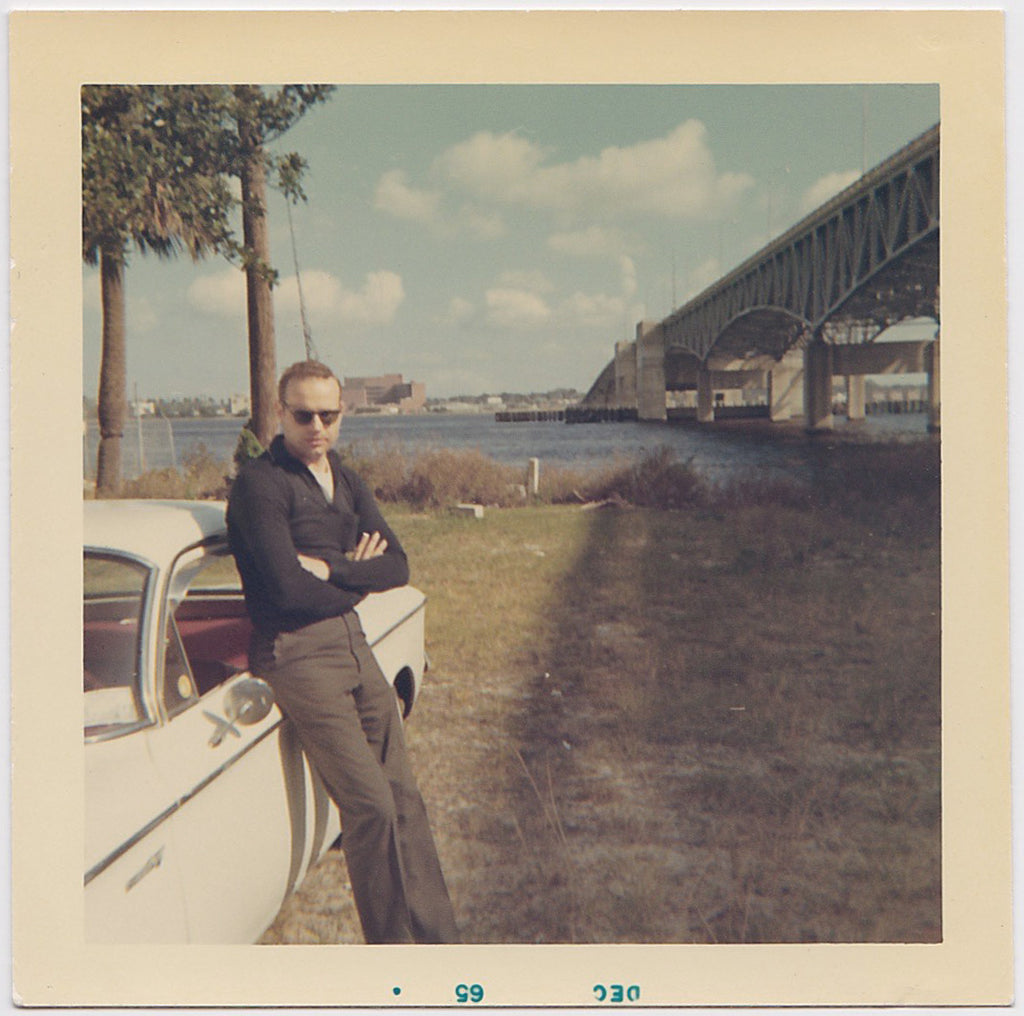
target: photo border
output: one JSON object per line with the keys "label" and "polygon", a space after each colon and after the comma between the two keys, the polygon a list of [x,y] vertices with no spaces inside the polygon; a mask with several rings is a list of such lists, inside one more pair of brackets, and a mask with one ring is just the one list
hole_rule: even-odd
{"label": "photo border", "polygon": [[[609,11],[212,12],[13,12],[10,17],[11,217],[11,417],[12,927],[15,998],[29,1005],[448,1006],[460,981],[486,984],[486,1006],[589,1006],[595,983],[639,984],[644,1006],[1005,1004],[1012,994],[1005,210],[1003,14],[998,11]],[[487,83],[835,83],[887,81],[939,83],[941,97],[943,530],[943,942],[938,945],[716,945],[204,947],[200,964],[194,946],[89,946],[82,941],[81,833],[83,821],[80,689],[81,643],[81,299],[79,88],[84,82],[174,82]],[[392,994],[401,969],[402,997]]]}

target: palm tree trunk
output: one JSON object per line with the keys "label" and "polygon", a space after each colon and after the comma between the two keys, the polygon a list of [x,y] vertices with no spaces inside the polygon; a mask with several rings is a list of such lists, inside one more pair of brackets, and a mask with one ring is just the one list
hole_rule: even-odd
{"label": "palm tree trunk", "polygon": [[246,277],[252,429],[262,446],[268,446],[277,429],[276,398],[276,350],[270,272],[270,257],[266,215],[266,172],[262,148],[253,125],[244,119],[239,120],[239,134],[249,151],[241,172],[243,236],[247,254],[245,268]]}
{"label": "palm tree trunk", "polygon": [[127,410],[124,269],[123,256],[119,253],[102,251],[101,259],[102,344],[98,408],[100,439],[98,454],[96,497],[117,497],[120,492],[123,477],[122,454],[122,440]]}

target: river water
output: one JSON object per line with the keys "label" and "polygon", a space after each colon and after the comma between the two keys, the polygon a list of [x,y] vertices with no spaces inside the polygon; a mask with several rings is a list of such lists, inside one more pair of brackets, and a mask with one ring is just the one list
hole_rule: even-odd
{"label": "river water", "polygon": [[[787,474],[800,473],[806,449],[822,440],[805,436],[796,424],[774,428],[765,421],[723,421],[712,425],[648,423],[640,422],[575,424],[557,422],[497,423],[491,415],[428,414],[403,416],[349,415],[343,422],[339,445],[395,444],[412,453],[429,448],[476,449],[501,463],[524,466],[535,456],[543,463],[585,469],[606,465],[620,457],[631,459],[665,445],[712,482],[754,473]],[[145,470],[181,464],[183,458],[202,444],[216,459],[231,460],[243,418],[144,418],[140,425],[129,420],[124,437],[124,472],[127,479]],[[882,414],[852,425],[836,417],[835,438],[842,440],[921,440],[929,438],[925,414]],[[98,437],[95,422],[90,422],[83,437],[83,464],[86,478],[95,478]]]}

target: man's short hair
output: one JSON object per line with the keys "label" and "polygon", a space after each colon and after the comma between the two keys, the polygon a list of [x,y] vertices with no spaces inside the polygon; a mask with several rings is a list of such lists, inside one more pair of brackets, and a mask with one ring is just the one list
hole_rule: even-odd
{"label": "man's short hair", "polygon": [[340,395],[342,388],[341,382],[327,365],[317,360],[304,360],[293,364],[286,369],[281,376],[278,387],[278,399],[284,405],[286,392],[289,383],[294,380],[299,381],[311,378],[326,379],[333,379],[338,385]]}

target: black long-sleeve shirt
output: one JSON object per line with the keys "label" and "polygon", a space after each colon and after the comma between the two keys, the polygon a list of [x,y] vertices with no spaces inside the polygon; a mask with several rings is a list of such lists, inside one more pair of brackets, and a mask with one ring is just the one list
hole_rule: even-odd
{"label": "black long-sleeve shirt", "polygon": [[[243,469],[232,486],[227,513],[229,542],[241,576],[248,610],[256,629],[269,636],[352,610],[368,592],[379,591],[406,584],[409,574],[407,558],[398,539],[383,518],[369,487],[333,451],[327,452],[335,485],[331,504],[309,469],[289,452],[279,434],[266,452]],[[356,547],[360,534],[378,532],[388,543],[384,555],[354,562],[345,555]],[[331,572],[328,582],[315,577],[298,563],[299,553],[325,560]]]}

